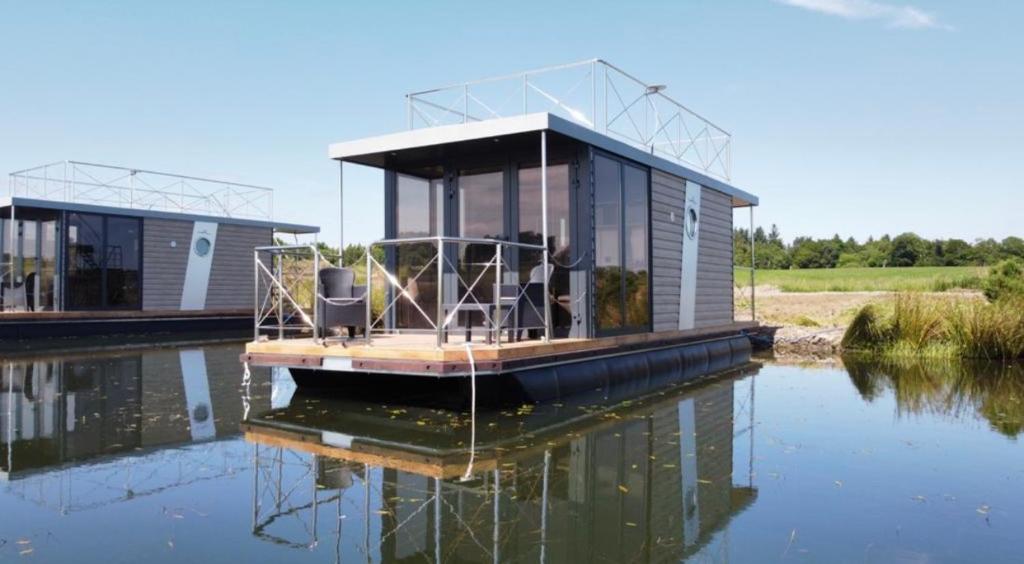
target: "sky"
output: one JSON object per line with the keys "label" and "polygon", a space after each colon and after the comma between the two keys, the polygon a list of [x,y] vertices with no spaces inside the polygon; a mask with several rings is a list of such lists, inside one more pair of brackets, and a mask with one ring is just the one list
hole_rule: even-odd
{"label": "sky", "polygon": [[[272,186],[276,220],[321,225],[326,242],[338,241],[338,165],[326,157],[329,143],[403,130],[406,125],[405,92],[600,56],[648,82],[668,85],[667,93],[733,133],[733,184],[761,198],[754,220],[760,225],[777,224],[786,240],[798,235],[867,237],[913,231],[927,237],[973,239],[1024,234],[1024,34],[1019,33],[1024,3],[984,1],[787,0],[624,2],[316,2],[0,2],[0,172],[68,158]],[[365,242],[383,236],[383,187],[379,172],[345,167],[345,242]]]}

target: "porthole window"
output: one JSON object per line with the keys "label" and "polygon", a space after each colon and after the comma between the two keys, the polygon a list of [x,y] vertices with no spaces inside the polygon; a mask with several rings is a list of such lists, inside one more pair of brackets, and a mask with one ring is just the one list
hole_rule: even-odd
{"label": "porthole window", "polygon": [[691,239],[695,237],[697,229],[698,215],[696,209],[690,207],[687,211],[685,219],[685,229],[687,236]]}
{"label": "porthole window", "polygon": [[210,240],[204,237],[200,237],[196,242],[194,246],[194,251],[198,257],[205,257],[210,251],[212,246]]}

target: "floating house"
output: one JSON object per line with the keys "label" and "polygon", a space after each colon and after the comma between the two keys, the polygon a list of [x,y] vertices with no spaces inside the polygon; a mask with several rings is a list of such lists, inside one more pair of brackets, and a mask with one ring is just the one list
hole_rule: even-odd
{"label": "floating house", "polygon": [[185,330],[251,327],[254,296],[252,265],[254,247],[272,245],[275,233],[317,234],[318,228],[272,221],[273,192],[269,188],[151,171],[71,161],[64,161],[11,173],[9,197],[0,197],[0,304],[0,339]]}
{"label": "floating house", "polygon": [[[288,366],[300,384],[326,383],[329,372],[376,373],[375,382],[390,386],[389,376],[424,375],[461,378],[469,375],[506,374],[545,388],[537,397],[550,397],[569,373],[593,371],[595,361],[611,367],[641,359],[646,371],[700,363],[750,348],[744,333],[757,325],[734,317],[733,215],[740,208],[758,205],[757,197],[731,184],[731,135],[667,95],[665,86],[646,83],[600,59],[407,94],[407,131],[330,145],[329,156],[341,164],[343,191],[345,167],[357,165],[383,170],[384,235],[357,264],[340,265],[317,256],[314,279],[290,280],[268,276],[261,283],[266,311],[257,316],[256,333],[242,360],[253,364]],[[276,248],[257,259],[259,272],[272,274],[295,248]]]}

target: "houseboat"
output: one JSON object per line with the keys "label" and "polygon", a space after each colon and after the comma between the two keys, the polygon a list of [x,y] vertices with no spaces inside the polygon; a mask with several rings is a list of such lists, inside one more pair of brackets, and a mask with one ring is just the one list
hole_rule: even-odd
{"label": "houseboat", "polygon": [[374,374],[359,385],[439,387],[438,379],[465,386],[468,376],[501,375],[511,378],[485,379],[501,395],[504,383],[531,390],[535,400],[564,395],[569,390],[591,386],[593,379],[643,378],[659,372],[687,373],[686,368],[749,356],[750,340],[743,335],[757,323],[737,320],[734,311],[733,217],[736,208],[757,206],[757,197],[731,184],[731,135],[667,95],[665,86],[646,83],[603,60],[593,60],[407,94],[407,131],[330,145],[329,157],[339,162],[343,191],[345,167],[362,166],[383,170],[384,238],[371,244],[365,257],[350,265],[313,255],[312,277],[290,280],[282,276],[298,251],[309,257],[313,249],[267,246],[256,256],[258,293],[264,297],[243,362],[288,367],[300,385],[327,385],[345,380],[336,376]]}
{"label": "houseboat", "polygon": [[273,244],[275,233],[313,235],[320,231],[316,227],[272,221],[273,192],[270,188],[144,170],[72,161],[63,161],[11,173],[9,196],[0,198],[0,305],[0,346],[14,346],[29,339],[183,331],[204,334],[214,330],[244,330],[251,327],[254,298],[251,267],[254,248]]}

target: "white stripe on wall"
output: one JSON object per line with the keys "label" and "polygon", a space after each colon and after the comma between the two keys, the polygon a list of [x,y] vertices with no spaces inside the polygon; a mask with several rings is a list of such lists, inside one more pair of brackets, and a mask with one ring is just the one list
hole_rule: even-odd
{"label": "white stripe on wall", "polygon": [[[185,310],[199,310],[204,309],[208,290],[213,258],[215,252],[218,223],[196,221],[194,225],[191,243],[189,249],[188,260],[182,293],[180,309]],[[200,255],[196,247],[203,238],[209,241],[209,251],[204,255]]]}
{"label": "white stripe on wall", "polygon": [[[701,186],[687,180],[685,191],[685,202],[682,225],[683,231],[682,260],[682,268],[680,284],[679,317],[678,329],[683,330],[695,328],[695,315],[700,219]],[[691,209],[697,219],[694,225],[691,220]]]}

